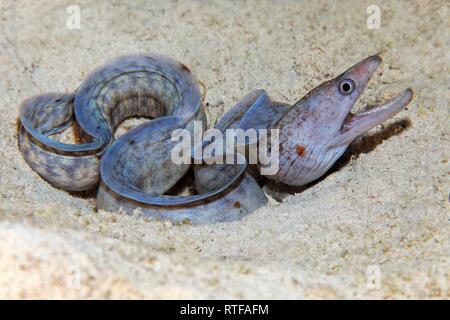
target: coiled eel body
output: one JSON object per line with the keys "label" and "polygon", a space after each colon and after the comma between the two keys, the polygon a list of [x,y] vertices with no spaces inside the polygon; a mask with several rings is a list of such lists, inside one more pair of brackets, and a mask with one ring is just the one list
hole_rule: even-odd
{"label": "coiled eel body", "polygon": [[[46,180],[57,188],[70,191],[90,190],[98,185],[97,208],[112,211],[122,209],[129,213],[139,209],[147,216],[197,224],[237,220],[268,203],[263,191],[246,169],[245,153],[235,155],[244,159],[236,164],[193,164],[196,194],[185,196],[166,195],[193,165],[183,163],[175,164],[171,158],[171,152],[176,143],[170,138],[175,129],[184,129],[192,133],[195,121],[200,121],[203,130],[207,125],[196,80],[186,66],[172,59],[153,54],[123,56],[112,60],[92,72],[74,93],[48,93],[29,98],[20,105],[19,147],[27,163]],[[291,107],[285,103],[273,102],[264,90],[257,90],[243,97],[219,122],[215,128],[223,132],[228,129],[276,129],[280,139],[269,151],[278,153],[279,169],[266,177],[281,183],[297,186],[304,185],[322,176],[335,162],[355,138],[393,116],[407,106],[413,96],[412,90],[408,89],[384,105],[364,113],[352,114],[351,109],[381,61],[380,56],[371,56],[358,63],[340,75],[318,86]],[[153,119],[138,126],[115,140],[114,131],[123,120],[137,115]],[[73,127],[78,144],[68,144],[53,140],[51,135],[64,131],[69,125]],[[261,169],[261,162],[251,168]]]}
{"label": "coiled eel body", "polygon": [[[225,166],[226,170],[205,167],[203,176],[197,179],[198,194],[189,196],[163,195],[178,182],[190,168],[190,164],[174,164],[171,160],[171,150],[176,143],[170,139],[172,131],[181,128],[192,130],[194,119],[206,126],[206,119],[201,103],[200,93],[195,79],[187,67],[171,59],[154,54],[118,57],[92,72],[75,93],[67,94],[57,93],[45,94],[29,98],[22,103],[20,117],[19,147],[27,163],[45,179],[57,188],[72,191],[88,190],[98,185],[101,180],[97,198],[97,209],[114,210],[121,208],[130,213],[139,208],[147,215],[170,219],[178,222],[205,223],[234,220],[242,217],[266,203],[267,198],[252,177],[245,174],[245,164]],[[114,130],[124,119],[142,115],[152,119],[114,140]],[[81,144],[65,144],[52,139],[50,135],[64,130],[72,124]],[[208,171],[215,172],[215,189],[209,188],[206,182]]]}

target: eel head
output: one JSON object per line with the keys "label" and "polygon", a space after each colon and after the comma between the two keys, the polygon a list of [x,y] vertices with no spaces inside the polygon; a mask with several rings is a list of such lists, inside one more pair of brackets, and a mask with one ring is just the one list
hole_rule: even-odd
{"label": "eel head", "polygon": [[353,141],[360,135],[390,118],[406,107],[413,97],[413,91],[409,88],[383,105],[373,108],[368,111],[354,114],[351,110],[357,100],[364,90],[368,82],[382,61],[381,56],[373,55],[361,61],[340,75],[322,84],[315,88],[293,106],[285,116],[277,123],[276,128],[280,129],[280,169],[276,175],[267,177],[283,183],[299,186],[315,180],[324,174],[342,154],[348,146]]}

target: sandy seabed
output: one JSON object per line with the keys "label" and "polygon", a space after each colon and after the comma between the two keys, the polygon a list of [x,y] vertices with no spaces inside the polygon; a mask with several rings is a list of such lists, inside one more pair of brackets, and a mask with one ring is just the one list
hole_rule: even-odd
{"label": "sandy seabed", "polygon": [[[2,0],[0,4],[0,121],[0,298],[407,298],[448,298],[450,294],[449,137],[449,17],[447,1],[380,1],[381,29],[368,30],[366,9],[373,1],[341,1],[335,4],[328,1],[135,1],[76,1],[81,10],[81,30],[69,30],[66,25],[69,15],[66,10],[73,1],[18,1]],[[112,57],[122,54],[148,51],[168,55],[186,64],[206,87],[205,103],[210,126],[241,97],[254,89],[263,88],[276,100],[294,103],[316,85],[338,74],[366,56],[381,52],[385,60],[355,108],[382,103],[406,87],[413,87],[416,95],[412,103],[394,118],[358,139],[329,174],[319,182],[304,190],[268,185],[265,189],[271,198],[268,205],[239,221],[205,226],[182,225],[153,221],[139,215],[129,216],[122,213],[94,212],[95,198],[70,194],[52,187],[31,170],[17,149],[17,128],[18,106],[27,96],[50,91],[72,92],[92,69]]]}

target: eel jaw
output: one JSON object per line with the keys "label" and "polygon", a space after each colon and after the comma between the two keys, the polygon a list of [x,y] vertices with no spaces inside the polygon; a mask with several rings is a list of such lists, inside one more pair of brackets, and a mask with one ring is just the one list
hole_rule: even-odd
{"label": "eel jaw", "polygon": [[392,117],[406,107],[412,99],[414,95],[413,90],[409,87],[400,94],[386,103],[369,111],[357,114],[349,113],[344,120],[343,125],[333,144],[336,147],[350,144],[356,138],[363,133],[373,128]]}

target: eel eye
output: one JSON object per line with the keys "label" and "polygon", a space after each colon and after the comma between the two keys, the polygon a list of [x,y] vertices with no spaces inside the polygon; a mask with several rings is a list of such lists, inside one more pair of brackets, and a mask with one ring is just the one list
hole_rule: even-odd
{"label": "eel eye", "polygon": [[354,91],[355,87],[355,84],[353,80],[349,79],[343,79],[339,84],[339,92],[342,94],[346,95],[350,94]]}

